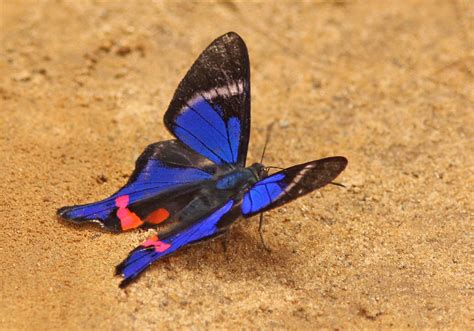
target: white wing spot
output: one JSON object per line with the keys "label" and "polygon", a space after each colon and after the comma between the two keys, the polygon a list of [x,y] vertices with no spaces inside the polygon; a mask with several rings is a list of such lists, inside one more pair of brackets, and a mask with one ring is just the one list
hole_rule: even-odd
{"label": "white wing spot", "polygon": [[[315,168],[315,164],[309,164],[304,167],[303,168],[293,180],[284,190],[283,192],[287,193],[295,186],[299,183],[304,176],[304,174],[311,170],[311,169]],[[302,189],[300,189],[298,193],[302,193]]]}
{"label": "white wing spot", "polygon": [[[188,105],[192,105],[202,100],[203,97],[208,100],[212,100],[218,96],[230,97],[241,94],[243,90],[243,83],[242,79],[237,81],[233,81],[227,85],[214,88],[208,91],[200,91],[194,94],[194,96],[189,100]],[[185,110],[188,106],[186,105],[182,107],[182,110]]]}

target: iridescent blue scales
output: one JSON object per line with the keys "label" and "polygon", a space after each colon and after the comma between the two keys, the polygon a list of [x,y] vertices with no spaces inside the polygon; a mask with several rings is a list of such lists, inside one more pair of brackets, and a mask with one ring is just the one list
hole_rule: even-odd
{"label": "iridescent blue scales", "polygon": [[204,97],[199,97],[185,106],[182,112],[177,116],[173,131],[177,138],[186,145],[212,161],[217,165],[228,164],[237,164],[238,154],[240,131],[240,122],[238,118],[232,117],[224,120],[217,105],[212,106]]}
{"label": "iridescent blue scales", "polygon": [[156,234],[129,253],[128,257],[116,267],[117,274],[123,276],[122,287],[130,283],[151,264],[189,244],[211,239],[223,234],[240,218],[247,218],[279,206],[332,182],[346,168],[347,160],[343,157],[329,157],[288,168],[268,176],[268,169],[258,162],[246,168],[246,160],[250,131],[250,73],[247,49],[242,39],[235,33],[230,32],[220,37],[210,44],[198,58],[179,85],[164,117],[166,127],[176,139],[157,143],[148,146],[136,162],[135,169],[126,185],[108,198],[98,202],[61,208],[57,211],[59,216],[74,223],[97,222],[108,230],[117,232],[146,227],[156,229]]}

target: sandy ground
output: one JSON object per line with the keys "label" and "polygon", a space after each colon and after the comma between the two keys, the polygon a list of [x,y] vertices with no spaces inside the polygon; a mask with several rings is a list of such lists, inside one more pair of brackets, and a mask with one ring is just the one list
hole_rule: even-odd
{"label": "sandy ground", "polygon": [[[1,188],[0,329],[144,329],[194,327],[233,328],[366,328],[473,327],[473,224],[474,104],[473,1],[420,1],[250,4],[231,2],[196,4],[153,1],[128,2],[64,1],[5,1],[1,1],[0,54],[0,158]],[[265,237],[274,252],[268,254],[259,244],[256,218],[233,226],[226,255],[219,240],[188,248],[152,267],[140,280],[124,291],[118,288],[119,279],[113,276],[114,266],[148,234],[141,231],[114,235],[90,226],[81,228],[56,220],[55,211],[59,206],[93,201],[109,195],[124,183],[137,157],[147,144],[169,138],[161,119],[178,82],[201,51],[216,37],[233,29],[247,41],[252,65],[252,132],[249,161],[257,160],[261,152],[267,124],[279,121],[268,150],[266,164],[285,166],[331,155],[345,155],[350,163],[340,179],[348,188],[329,187],[267,214]]]}

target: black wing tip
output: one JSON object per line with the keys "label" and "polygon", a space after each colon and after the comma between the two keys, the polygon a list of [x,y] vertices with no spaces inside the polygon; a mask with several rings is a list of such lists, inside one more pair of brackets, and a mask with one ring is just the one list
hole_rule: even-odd
{"label": "black wing tip", "polygon": [[98,225],[100,229],[105,230],[109,232],[116,233],[120,233],[122,230],[119,222],[114,222],[109,219],[104,220],[100,219],[90,219],[82,217],[72,217],[68,215],[68,212],[78,206],[66,206],[58,209],[57,208],[56,215],[60,221],[64,221],[69,224],[83,225],[88,224],[92,224],[96,226]]}
{"label": "black wing tip", "polygon": [[[115,267],[115,276],[124,277],[123,271],[124,267],[124,262],[122,262]],[[124,289],[131,281],[131,279],[124,278],[119,284],[119,288]]]}
{"label": "black wing tip", "polygon": [[58,218],[65,220],[77,223],[79,223],[80,220],[75,219],[69,216],[68,214],[75,206],[65,206],[58,209],[57,208],[56,214]]}
{"label": "black wing tip", "polygon": [[342,156],[335,156],[326,159],[330,165],[329,166],[333,169],[334,175],[335,175],[333,179],[337,177],[344,171],[348,164],[348,160],[346,157]]}
{"label": "black wing tip", "polygon": [[133,282],[135,281],[138,275],[136,275],[126,278],[123,272],[124,272],[125,264],[126,263],[122,262],[115,267],[115,276],[121,277],[123,278],[119,284],[118,286],[120,289],[124,289]]}
{"label": "black wing tip", "polygon": [[348,159],[346,157],[342,156],[335,156],[331,158],[335,159],[333,160],[339,163],[342,169],[341,170],[341,171],[345,169],[347,167],[348,163]]}
{"label": "black wing tip", "polygon": [[291,169],[298,168],[303,167],[301,166],[311,165],[311,164],[315,165],[324,166],[322,165],[329,166],[338,171],[338,173],[342,172],[347,166],[348,164],[348,160],[346,157],[342,156],[332,156],[330,157],[323,158],[321,159],[315,160],[302,164],[296,165],[292,167],[286,169],[287,171]]}
{"label": "black wing tip", "polygon": [[245,42],[241,36],[237,33],[233,31],[230,31],[220,36],[214,40],[213,44],[217,42],[223,42],[227,44],[233,43],[237,43],[241,45],[240,47],[245,49],[246,51],[246,46]]}
{"label": "black wing tip", "polygon": [[76,224],[80,224],[85,223],[83,222],[88,220],[78,217],[72,217],[69,215],[67,214],[74,208],[78,206],[65,206],[58,209],[57,208],[56,214],[59,219],[63,220]]}
{"label": "black wing tip", "polygon": [[221,35],[221,36],[215,39],[220,39],[226,37],[226,38],[237,39],[242,39],[240,35],[234,31],[228,31],[228,32]]}
{"label": "black wing tip", "polygon": [[309,162],[307,163],[313,163],[313,162],[317,163],[330,164],[337,167],[339,170],[339,172],[341,172],[346,168],[348,164],[348,160],[346,157],[342,156],[331,156],[333,157],[329,157]]}
{"label": "black wing tip", "polygon": [[72,207],[68,206],[65,206],[63,207],[62,207],[56,210],[56,215],[59,217],[64,218],[64,214]]}
{"label": "black wing tip", "polygon": [[119,264],[115,267],[115,276],[123,276],[124,262],[123,262]]}

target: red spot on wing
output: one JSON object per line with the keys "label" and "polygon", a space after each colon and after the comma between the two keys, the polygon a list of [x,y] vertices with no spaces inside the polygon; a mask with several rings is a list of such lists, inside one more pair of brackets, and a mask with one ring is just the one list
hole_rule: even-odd
{"label": "red spot on wing", "polygon": [[119,218],[122,230],[126,231],[127,230],[133,229],[138,227],[144,223],[136,214],[132,212],[127,208],[129,200],[129,195],[125,195],[116,198],[115,203],[118,208],[116,213],[118,218]]}
{"label": "red spot on wing", "polygon": [[156,252],[161,252],[159,253],[166,251],[171,245],[169,244],[159,240],[158,236],[155,235],[155,236],[148,238],[142,245],[142,246],[147,247],[151,247],[153,246]]}
{"label": "red spot on wing", "polygon": [[169,213],[166,209],[160,208],[159,208],[146,217],[146,221],[153,224],[158,224],[162,222],[168,218],[170,214]]}

